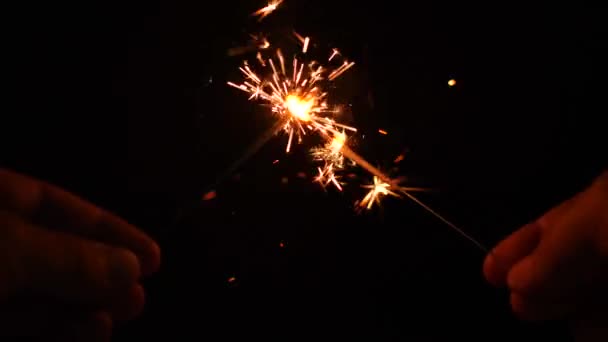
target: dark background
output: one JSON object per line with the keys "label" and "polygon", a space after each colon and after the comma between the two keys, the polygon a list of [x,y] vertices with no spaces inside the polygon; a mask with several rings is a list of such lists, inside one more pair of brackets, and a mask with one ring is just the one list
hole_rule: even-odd
{"label": "dark background", "polygon": [[[352,105],[352,123],[362,130],[356,148],[374,164],[388,168],[396,155],[408,151],[399,171],[413,183],[437,190],[420,198],[488,246],[581,188],[605,166],[605,85],[606,38],[602,10],[568,5],[539,8],[513,4],[493,8],[456,4],[446,7],[430,3],[288,1],[259,25],[248,15],[265,3],[228,1],[93,1],[73,3],[63,1],[18,5],[7,12],[13,21],[4,45],[7,96],[2,123],[2,165],[54,182],[129,219],[157,239],[164,251],[163,270],[147,281],[148,305],[143,317],[116,330],[116,341],[161,337],[179,340],[351,340],[356,337],[377,341],[409,340],[420,341],[463,340],[476,337],[496,341],[539,337],[568,341],[564,323],[519,323],[509,312],[507,291],[492,289],[481,276],[482,251],[408,200],[387,199],[382,209],[354,216],[351,204],[364,193],[355,182],[341,194],[310,183],[313,165],[301,154],[283,155],[284,137],[272,139],[232,177],[216,188],[216,200],[200,200],[219,174],[272,124],[271,118],[224,82],[238,79],[236,69],[243,57],[226,58],[226,50],[245,41],[249,32],[294,29],[312,36],[320,49],[337,46],[358,64],[341,81],[338,95]],[[457,80],[455,88],[446,86],[451,77]],[[376,133],[380,128],[390,132],[386,136]],[[295,176],[305,171],[307,179]]]}

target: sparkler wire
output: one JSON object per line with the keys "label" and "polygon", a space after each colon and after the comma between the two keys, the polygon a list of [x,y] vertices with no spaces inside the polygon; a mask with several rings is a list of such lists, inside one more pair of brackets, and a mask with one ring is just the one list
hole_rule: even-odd
{"label": "sparkler wire", "polygon": [[408,192],[404,190],[400,190],[400,192],[419,205],[447,225],[472,243],[485,253],[490,253],[490,250],[480,242],[467,233],[463,230],[448,220],[424,203]]}
{"label": "sparkler wire", "polygon": [[386,182],[413,201],[420,206],[461,235],[470,241],[482,251],[489,254],[489,249],[480,242],[450,221],[448,220],[437,212],[404,189],[398,186],[394,180],[387,176],[378,169],[374,167],[351,149],[344,145],[341,151],[346,157],[354,161],[368,172]]}

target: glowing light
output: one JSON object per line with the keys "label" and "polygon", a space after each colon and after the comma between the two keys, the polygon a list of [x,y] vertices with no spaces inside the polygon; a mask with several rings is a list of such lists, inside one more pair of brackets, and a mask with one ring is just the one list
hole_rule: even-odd
{"label": "glowing light", "polygon": [[266,5],[266,6],[252,13],[252,16],[259,16],[258,21],[260,21],[270,14],[275,11],[282,2],[284,0],[274,0],[270,2]]}
{"label": "glowing light", "polygon": [[213,199],[217,197],[217,193],[213,190],[208,192],[203,195],[203,199],[204,201],[208,201]]}
{"label": "glowing light", "polygon": [[344,145],[346,141],[346,136],[344,132],[340,132],[342,133],[337,133],[331,141],[330,144],[330,148],[332,152],[337,153],[341,150]]}
{"label": "glowing light", "polygon": [[[289,64],[285,59],[281,50],[276,49],[276,58],[264,57],[261,52],[256,59],[261,70],[259,70],[245,61],[239,69],[245,78],[242,83],[227,82],[228,85],[249,94],[249,100],[260,100],[270,106],[272,112],[278,115],[281,121],[281,128],[288,137],[286,148],[286,152],[290,152],[294,139],[300,144],[307,132],[316,131],[328,134],[334,133],[340,130],[356,131],[355,128],[337,123],[329,116],[336,114],[336,110],[328,108],[328,80],[333,81],[355,64],[345,61],[339,66],[333,69],[314,61],[299,60],[295,56]],[[302,42],[304,52],[310,45],[310,37],[305,38],[295,32],[295,36]],[[333,59],[339,54],[337,52],[329,57]]]}
{"label": "glowing light", "polygon": [[373,184],[367,185],[361,187],[370,189],[366,195],[361,201],[359,205],[368,209],[371,209],[374,203],[380,204],[380,201],[383,196],[390,195],[396,197],[400,197],[400,195],[390,190],[391,184],[382,181],[379,177],[375,176],[373,178]]}
{"label": "glowing light", "polygon": [[454,79],[450,79],[448,82],[448,84],[450,87],[454,87],[457,83],[458,82]]}
{"label": "glowing light", "polygon": [[388,135],[388,134],[385,130],[379,129],[378,132],[383,135]]}
{"label": "glowing light", "polygon": [[314,99],[305,100],[296,95],[291,94],[286,97],[285,101],[285,105],[287,109],[293,116],[302,121],[306,122],[311,120],[311,116],[310,114],[312,109],[314,105]]}

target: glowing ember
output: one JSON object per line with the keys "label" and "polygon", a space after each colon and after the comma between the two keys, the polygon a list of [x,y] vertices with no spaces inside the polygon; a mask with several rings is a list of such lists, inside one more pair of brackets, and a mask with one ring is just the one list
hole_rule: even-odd
{"label": "glowing ember", "polygon": [[286,97],[285,102],[285,106],[291,115],[292,114],[295,118],[307,122],[311,120],[311,111],[314,105],[314,99],[303,100],[299,96],[290,94]]}

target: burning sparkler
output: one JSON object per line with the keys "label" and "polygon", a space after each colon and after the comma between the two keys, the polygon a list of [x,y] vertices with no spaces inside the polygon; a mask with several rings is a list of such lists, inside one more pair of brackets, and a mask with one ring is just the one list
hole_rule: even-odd
{"label": "burning sparkler", "polygon": [[[370,189],[358,204],[359,208],[371,209],[374,204],[380,204],[381,199],[388,196],[399,197],[406,196],[478,246],[481,250],[486,250],[483,245],[412,195],[413,191],[425,191],[426,189],[401,186],[399,179],[392,179],[352,150],[346,143],[348,138],[345,131],[356,132],[356,128],[337,123],[331,116],[334,112],[328,105],[327,83],[335,80],[355,64],[345,60],[336,68],[331,68],[314,61],[299,60],[296,55],[288,65],[280,49],[276,49],[276,57],[263,57],[261,51],[269,47],[270,43],[264,39],[264,44],[259,47],[256,57],[261,72],[257,72],[246,60],[239,69],[246,79],[241,84],[228,82],[229,85],[248,94],[250,100],[260,100],[271,108],[272,112],[278,116],[279,120],[270,132],[272,136],[282,129],[288,137],[286,152],[290,152],[294,138],[300,143],[308,133],[316,132],[325,139],[325,145],[311,149],[313,159],[324,163],[323,167],[318,167],[318,176],[314,179],[325,187],[332,183],[340,192],[344,184],[337,173],[345,168],[345,160],[350,160],[353,165],[358,165],[373,175],[373,183],[361,187]],[[262,19],[276,9],[283,0],[275,0],[253,14]],[[302,45],[301,54],[305,56],[310,45],[310,38],[294,33]],[[329,63],[343,55],[334,48],[327,61]],[[266,134],[264,139],[260,139],[254,149],[267,140],[270,135]],[[387,135],[387,131],[379,130],[380,134]],[[242,157],[236,165],[247,157]]]}
{"label": "burning sparkler", "polygon": [[[286,152],[290,152],[294,139],[301,143],[304,135],[312,131],[318,131],[327,135],[339,134],[341,129],[356,132],[355,128],[337,123],[329,116],[334,112],[329,108],[327,100],[328,92],[324,90],[324,83],[328,80],[332,82],[355,63],[346,61],[339,67],[332,70],[315,61],[309,62],[301,61],[295,56],[288,66],[281,50],[276,49],[276,58],[263,58],[259,53],[257,60],[262,71],[257,73],[247,61],[239,68],[246,80],[240,84],[228,82],[229,85],[250,94],[249,100],[261,100],[269,105],[272,112],[285,121],[282,128],[288,137]],[[307,52],[310,38],[302,38],[302,55]]]}
{"label": "burning sparkler", "polygon": [[[295,137],[300,144],[308,132],[316,132],[325,139],[325,144],[311,150],[313,160],[323,162],[323,166],[318,167],[318,175],[314,180],[325,186],[332,184],[340,191],[344,184],[337,173],[345,169],[345,160],[349,160],[351,165],[358,165],[373,174],[373,184],[363,187],[371,189],[359,204],[370,210],[373,204],[379,204],[382,197],[389,195],[400,197],[398,192],[420,190],[416,188],[405,188],[373,166],[355,152],[346,144],[348,137],[346,132],[356,132],[356,128],[338,123],[330,116],[335,112],[329,109],[328,101],[327,82],[334,81],[355,64],[344,60],[337,68],[331,69],[315,61],[307,63],[294,57],[288,67],[280,49],[276,49],[276,58],[263,58],[259,51],[256,57],[261,72],[255,72],[253,67],[246,60],[239,69],[246,80],[239,84],[228,81],[228,85],[248,93],[250,100],[260,100],[271,107],[271,111],[279,117],[276,131],[282,129],[288,137],[286,148],[286,152],[290,152]],[[306,54],[310,41],[310,37],[305,37],[293,32],[302,45],[302,54]],[[328,59],[328,63],[341,55],[337,49],[333,49]]]}

